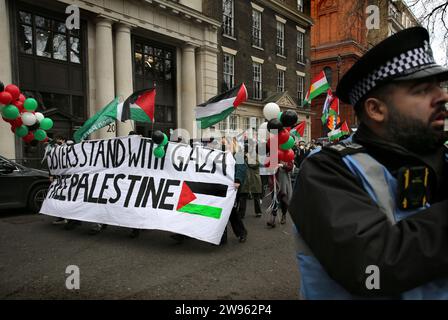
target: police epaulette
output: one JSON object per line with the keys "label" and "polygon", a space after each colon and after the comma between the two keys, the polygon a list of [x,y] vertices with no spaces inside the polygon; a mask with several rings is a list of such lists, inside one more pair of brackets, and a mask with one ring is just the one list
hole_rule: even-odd
{"label": "police epaulette", "polygon": [[365,149],[362,145],[349,141],[342,141],[336,144],[330,145],[328,145],[323,148],[334,153],[338,153],[341,157],[342,156],[358,153],[364,151]]}

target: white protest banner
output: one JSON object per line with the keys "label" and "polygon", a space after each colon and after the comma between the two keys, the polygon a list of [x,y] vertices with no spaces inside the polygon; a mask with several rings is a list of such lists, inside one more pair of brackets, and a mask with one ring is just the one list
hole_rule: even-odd
{"label": "white protest banner", "polygon": [[48,166],[54,178],[41,209],[41,213],[64,218],[141,229],[158,229],[182,234],[205,241],[218,244],[229,218],[236,195],[234,184],[234,172],[235,160],[229,152],[175,143],[168,143],[165,157],[158,159],[153,156],[153,150],[156,146],[148,139],[133,135],[105,140],[92,140],[69,146],[58,146],[52,149],[48,157]]}

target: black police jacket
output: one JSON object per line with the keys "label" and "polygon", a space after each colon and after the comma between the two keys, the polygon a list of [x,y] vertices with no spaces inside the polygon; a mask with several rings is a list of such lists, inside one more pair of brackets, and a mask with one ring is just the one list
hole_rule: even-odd
{"label": "black police jacket", "polygon": [[[394,176],[400,167],[407,165],[424,165],[430,168],[431,182],[431,207],[392,225],[341,159],[343,155],[329,148],[308,157],[303,163],[296,182],[289,210],[292,218],[301,236],[329,275],[352,294],[367,296],[393,296],[439,278],[448,278],[448,166],[444,161],[444,154],[446,147],[424,158],[414,154],[397,145],[389,143],[376,136],[366,127],[361,125],[352,140],[364,146],[364,150],[387,168]],[[365,285],[366,269],[368,265],[377,265],[380,271],[380,290],[368,290]]]}

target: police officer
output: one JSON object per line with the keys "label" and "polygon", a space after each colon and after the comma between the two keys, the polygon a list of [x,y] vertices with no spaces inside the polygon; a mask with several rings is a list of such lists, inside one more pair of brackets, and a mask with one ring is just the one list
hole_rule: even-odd
{"label": "police officer", "polygon": [[345,299],[368,298],[417,299],[448,299],[448,150],[443,144],[448,137],[443,127],[448,115],[444,105],[448,102],[448,94],[441,87],[441,82],[448,79],[448,70],[436,64],[429,43],[429,33],[421,26],[398,32],[375,46],[356,62],[337,85],[337,96],[343,101],[353,105],[360,124],[356,133],[351,137],[335,145],[323,147],[320,151],[314,152],[303,162],[290,206],[291,215],[298,231],[298,260],[301,277],[301,296],[306,299]]}

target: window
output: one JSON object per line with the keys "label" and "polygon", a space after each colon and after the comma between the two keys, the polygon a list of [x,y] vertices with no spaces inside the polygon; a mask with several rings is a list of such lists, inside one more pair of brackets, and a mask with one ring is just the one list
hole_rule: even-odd
{"label": "window", "polygon": [[219,122],[218,123],[218,130],[222,131],[220,132],[225,132],[227,129],[228,119],[230,118],[227,118]]}
{"label": "window", "polygon": [[277,70],[277,92],[284,92],[284,87],[285,75],[285,71],[281,70]]}
{"label": "window", "polygon": [[303,63],[304,63],[304,35],[302,32],[298,32],[297,35],[297,61]]}
{"label": "window", "polygon": [[299,12],[303,12],[303,0],[297,0],[297,8]]}
{"label": "window", "polygon": [[234,13],[233,9],[234,5],[233,0],[223,0],[223,34],[229,36],[234,37]]}
{"label": "window", "polygon": [[284,24],[278,21],[277,22],[277,50],[276,52],[278,55],[285,56],[284,43]]}
{"label": "window", "polygon": [[252,45],[259,47],[262,47],[261,38],[261,12],[257,10],[253,10],[252,13]]}
{"label": "window", "polygon": [[236,115],[232,114],[231,116],[230,114],[229,120],[229,124],[230,130],[237,130],[238,128],[238,117]]}
{"label": "window", "polygon": [[79,30],[68,30],[65,26],[64,22],[23,11],[18,11],[18,25],[19,51],[22,53],[51,59],[79,64],[81,63],[81,46]]}
{"label": "window", "polygon": [[248,117],[243,117],[242,120],[242,125],[241,129],[246,131],[250,129],[250,118]]}
{"label": "window", "polygon": [[223,81],[227,87],[226,91],[227,90],[231,89],[234,85],[234,57],[233,55],[224,53],[223,58]]}
{"label": "window", "polygon": [[254,62],[253,65],[253,94],[252,98],[256,100],[261,100],[262,98],[262,65]]}
{"label": "window", "polygon": [[298,105],[301,105],[303,100],[304,84],[304,77],[302,76],[298,76],[297,87],[297,93]]}

